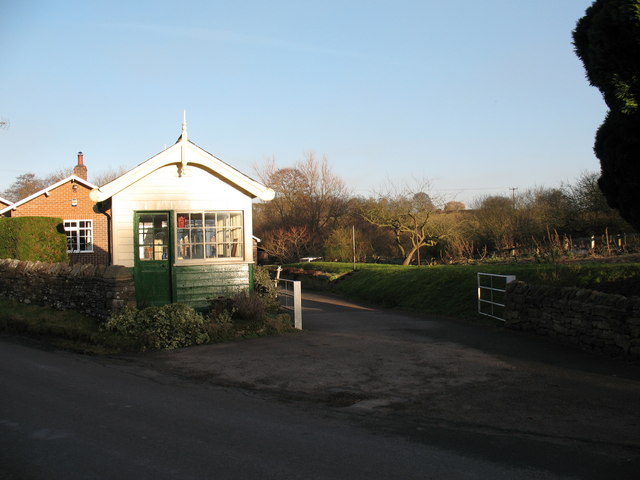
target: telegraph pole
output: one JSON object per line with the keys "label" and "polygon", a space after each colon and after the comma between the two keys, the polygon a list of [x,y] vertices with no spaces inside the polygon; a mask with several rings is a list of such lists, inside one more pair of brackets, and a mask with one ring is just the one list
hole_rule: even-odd
{"label": "telegraph pole", "polygon": [[355,226],[352,226],[352,239],[353,259],[353,269],[355,272],[356,268],[356,250],[355,231]]}
{"label": "telegraph pole", "polygon": [[509,187],[509,191],[510,189],[512,192],[512,197],[513,207],[515,210],[516,205],[515,198],[515,191],[518,190],[518,187]]}

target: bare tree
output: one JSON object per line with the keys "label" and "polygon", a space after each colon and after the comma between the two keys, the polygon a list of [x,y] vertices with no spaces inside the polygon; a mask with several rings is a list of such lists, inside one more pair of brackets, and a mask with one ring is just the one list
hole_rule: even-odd
{"label": "bare tree", "polygon": [[415,180],[413,185],[407,184],[398,186],[390,182],[384,191],[377,194],[376,202],[370,202],[362,212],[363,218],[370,223],[380,227],[389,229],[393,232],[396,245],[403,258],[403,265],[409,265],[417,255],[419,265],[421,263],[420,254],[420,248],[436,245],[444,233],[432,225],[430,220],[437,208],[428,192],[430,191],[430,182],[426,179],[421,180]]}
{"label": "bare tree", "polygon": [[478,229],[476,232],[479,238],[479,242],[489,246],[489,250],[505,250],[514,248],[516,239],[516,212],[514,201],[510,197],[495,195],[478,198],[474,202],[475,207],[474,214],[478,220]]}
{"label": "bare tree", "polygon": [[2,193],[4,197],[13,202],[18,201],[36,192],[44,187],[42,179],[38,178],[34,173],[29,172],[18,176],[14,182]]}
{"label": "bare tree", "polygon": [[91,180],[93,184],[98,186],[102,186],[114,180],[119,177],[125,173],[129,170],[126,166],[121,166],[117,168],[113,167],[107,170],[103,171],[96,175],[92,176]]}
{"label": "bare tree", "polygon": [[291,226],[291,227],[272,230],[263,243],[263,248],[266,253],[275,259],[278,263],[287,263],[297,261],[306,254],[311,238],[308,230],[304,227]]}
{"label": "bare tree", "polygon": [[561,185],[561,190],[568,204],[569,218],[568,226],[572,232],[584,235],[601,234],[606,230],[620,232],[631,231],[632,227],[624,221],[619,212],[608,205],[605,197],[598,184],[599,173],[595,172],[582,172],[574,183]]}
{"label": "bare tree", "polygon": [[464,203],[459,201],[450,201],[445,204],[444,209],[445,212],[455,212],[465,210],[466,207]]}
{"label": "bare tree", "polygon": [[324,241],[339,219],[347,210],[348,195],[344,182],[332,172],[325,156],[320,161],[313,152],[305,153],[304,159],[296,163],[293,167],[279,168],[273,159],[268,160],[264,167],[255,169],[261,181],[276,192],[276,197],[270,202],[255,209],[255,222],[257,234],[267,240],[271,231],[296,227],[303,227],[308,231],[310,238],[308,248],[316,252],[303,252],[317,254]]}
{"label": "bare tree", "polygon": [[43,181],[45,187],[51,185],[72,175],[73,173],[73,168],[62,168],[51,173],[44,178]]}
{"label": "bare tree", "polygon": [[19,175],[16,179],[1,195],[11,201],[16,202],[33,194],[44,188],[57,182],[71,175],[73,170],[71,169],[60,169],[44,178],[40,178],[35,174],[31,172]]}

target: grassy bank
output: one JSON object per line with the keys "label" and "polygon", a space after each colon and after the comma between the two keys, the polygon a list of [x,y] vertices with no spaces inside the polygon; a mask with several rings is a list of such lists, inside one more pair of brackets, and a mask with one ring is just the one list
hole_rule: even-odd
{"label": "grassy bank", "polygon": [[[367,264],[358,264],[356,271],[341,278],[332,285],[332,290],[346,297],[378,305],[411,311],[469,317],[477,315],[477,272],[515,275],[520,280],[531,283],[578,287],[625,295],[640,295],[640,263],[611,263],[591,262],[589,263],[559,264],[452,265],[448,266],[410,266]],[[315,262],[294,265],[305,270],[319,270],[330,274],[335,278],[353,271],[353,264],[324,262]]]}

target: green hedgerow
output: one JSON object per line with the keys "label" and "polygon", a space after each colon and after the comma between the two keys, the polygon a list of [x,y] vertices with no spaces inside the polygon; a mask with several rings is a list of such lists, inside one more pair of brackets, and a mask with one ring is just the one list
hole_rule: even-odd
{"label": "green hedgerow", "polygon": [[20,260],[68,263],[67,242],[62,219],[45,217],[16,217],[14,218],[0,218],[0,258],[11,258]]}

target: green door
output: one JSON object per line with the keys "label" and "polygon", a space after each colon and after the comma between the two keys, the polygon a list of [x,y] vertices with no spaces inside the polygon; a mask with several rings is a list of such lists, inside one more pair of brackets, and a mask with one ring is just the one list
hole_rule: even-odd
{"label": "green door", "polygon": [[139,307],[168,304],[172,302],[171,270],[171,259],[170,212],[134,212],[134,252],[135,256],[134,269],[134,275],[136,291],[136,299]]}

